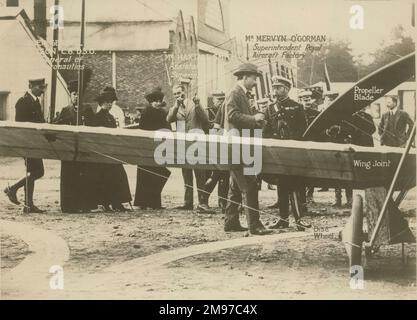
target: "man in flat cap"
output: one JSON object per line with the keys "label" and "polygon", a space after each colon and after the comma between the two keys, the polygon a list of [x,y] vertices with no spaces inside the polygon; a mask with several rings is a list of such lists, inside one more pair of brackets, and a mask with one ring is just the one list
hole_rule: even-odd
{"label": "man in flat cap", "polygon": [[[174,85],[173,91],[175,102],[173,106],[169,110],[167,117],[167,122],[170,123],[177,122],[177,131],[179,123],[185,126],[185,132],[194,129],[200,129],[205,131],[209,126],[209,122],[207,114],[203,109],[197,97],[192,100],[186,98],[184,85]],[[182,171],[185,191],[184,196],[184,205],[178,207],[175,209],[186,210],[194,210],[193,183],[193,172],[195,177],[197,187],[198,201],[197,212],[212,214],[214,211],[209,208],[207,195],[205,191],[205,185],[207,178],[207,170],[183,168]]]}
{"label": "man in flat cap", "polygon": [[[303,106],[289,98],[288,94],[292,86],[291,81],[281,76],[274,76],[271,80],[276,102],[267,109],[266,114],[267,124],[264,131],[264,137],[285,140],[301,140],[303,134],[307,128],[307,124]],[[287,228],[289,225],[289,204],[291,200],[292,211],[296,220],[297,230],[303,230],[310,226],[301,220],[296,208],[301,208],[301,204],[305,204],[305,189],[301,181],[294,177],[280,176],[277,179],[279,200],[272,207],[279,207],[279,211],[280,219],[271,227],[276,228]]]}
{"label": "man in flat cap", "polygon": [[[227,232],[235,232],[247,230],[240,225],[238,206],[243,199],[243,206],[246,214],[249,231],[253,235],[264,235],[270,233],[263,225],[260,220],[259,211],[258,190],[257,177],[254,175],[244,175],[243,166],[233,166],[231,170],[230,188],[227,202],[224,230]],[[234,73],[238,80],[236,85],[226,97],[225,106],[225,128],[226,132],[233,129],[237,129],[241,132],[244,129],[262,129],[265,123],[265,115],[261,113],[252,114],[250,110],[250,105],[249,98],[250,92],[257,83],[257,77],[261,75],[256,65],[249,63],[244,63]]]}
{"label": "man in flat cap", "polygon": [[306,118],[307,125],[308,127],[319,114],[320,112],[316,109],[317,105],[313,103],[314,101],[312,98],[312,92],[308,90],[302,90],[298,95],[299,102],[303,105]]}
{"label": "man in flat cap", "polygon": [[208,117],[211,125],[210,126],[211,128],[216,127],[216,116],[217,114],[224,104],[225,98],[225,93],[223,92],[214,92],[212,95],[212,106],[208,107],[207,109],[208,113]]}
{"label": "man in flat cap", "polygon": [[[44,176],[44,168],[42,159],[29,158],[25,158],[26,172],[26,176],[13,185],[3,190],[11,202],[17,205],[20,204],[17,198],[17,191],[23,187],[25,191],[25,204],[23,212],[26,213],[42,213],[46,211],[41,210],[34,205],[33,198],[35,181]],[[26,92],[24,96],[19,99],[16,104],[16,111],[15,120],[19,122],[45,123],[45,121],[39,98],[43,95],[46,87],[44,79],[34,79],[29,81],[29,91]]]}
{"label": "man in flat cap", "polygon": [[[217,184],[218,186],[218,204],[224,214],[226,208],[228,191],[229,189],[229,182],[230,176],[228,171],[221,171],[215,170],[210,172],[209,173],[208,178],[205,184],[205,189],[207,193],[207,198],[209,198]],[[224,129],[224,110],[225,92],[214,92],[212,95],[212,107],[207,108],[208,112],[208,116],[210,123],[210,128],[219,129]]]}

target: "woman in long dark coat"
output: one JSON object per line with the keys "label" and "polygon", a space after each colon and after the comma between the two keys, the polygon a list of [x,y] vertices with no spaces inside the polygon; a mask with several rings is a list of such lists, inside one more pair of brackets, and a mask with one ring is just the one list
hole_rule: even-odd
{"label": "woman in long dark coat", "polygon": [[[92,194],[97,194],[96,201],[98,205],[103,205],[105,209],[109,209],[111,204],[112,209],[116,211],[129,211],[122,205],[132,200],[127,176],[122,164],[114,164],[96,163],[94,173],[95,177],[93,178],[94,184]],[[94,115],[87,121],[87,125],[98,127],[117,128],[116,121],[109,111],[112,105],[113,99],[110,92],[102,92],[97,99],[99,105]]]}
{"label": "woman in long dark coat", "polygon": [[[61,168],[60,193],[60,203],[62,212],[67,213],[76,213],[89,211],[95,207],[91,203],[88,193],[85,192],[84,188],[87,183],[84,174],[84,167],[85,163],[73,161],[61,161]],[[71,81],[69,85],[71,104],[63,108],[58,117],[54,120],[54,124],[66,125],[70,125],[74,126],[77,125],[78,107],[77,108],[78,100],[78,85],[77,81]]]}
{"label": "woman in long dark coat", "polygon": [[[149,208],[154,209],[162,209],[161,196],[162,191],[171,173],[166,167],[156,167],[140,166],[137,170],[137,178],[136,191],[134,205],[142,208],[143,209]],[[142,113],[140,118],[139,129],[153,131],[161,129],[170,129],[170,126],[166,120],[166,112],[162,107],[162,103],[164,96],[160,89],[156,89],[145,96],[149,104]]]}

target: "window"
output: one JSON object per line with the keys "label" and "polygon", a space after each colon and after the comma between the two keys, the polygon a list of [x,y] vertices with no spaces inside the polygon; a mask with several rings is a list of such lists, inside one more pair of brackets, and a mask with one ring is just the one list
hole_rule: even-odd
{"label": "window", "polygon": [[221,31],[224,31],[224,23],[222,9],[221,5],[220,0],[207,0],[206,4],[205,17],[205,21],[206,25],[207,25]]}
{"label": "window", "polygon": [[7,101],[8,93],[4,92],[0,92],[0,120],[7,120]]}
{"label": "window", "polygon": [[18,7],[19,5],[19,0],[7,0],[6,5],[8,7]]}

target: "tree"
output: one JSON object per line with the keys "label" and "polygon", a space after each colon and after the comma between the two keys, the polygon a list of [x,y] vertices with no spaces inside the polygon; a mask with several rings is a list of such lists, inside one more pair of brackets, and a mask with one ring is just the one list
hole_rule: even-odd
{"label": "tree", "polygon": [[324,80],[324,66],[326,63],[331,82],[353,82],[358,80],[358,74],[356,65],[348,42],[341,40],[336,41],[331,41],[326,45],[322,47],[320,51],[312,53],[307,53],[304,59],[298,61],[298,87],[304,87]]}
{"label": "tree", "polygon": [[362,62],[359,69],[359,73],[361,77],[365,76],[378,69],[414,51],[415,49],[415,45],[413,40],[410,36],[406,36],[404,29],[401,25],[397,25],[392,30],[390,39],[381,43],[381,47],[371,55],[373,59],[372,63],[365,65]]}

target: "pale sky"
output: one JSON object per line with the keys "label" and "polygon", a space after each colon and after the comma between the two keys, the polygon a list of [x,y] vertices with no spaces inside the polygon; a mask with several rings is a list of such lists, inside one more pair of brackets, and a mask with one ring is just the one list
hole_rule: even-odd
{"label": "pale sky", "polygon": [[[231,0],[231,36],[239,37],[248,34],[296,34],[307,35],[322,34],[332,38],[350,40],[354,54],[365,54],[375,51],[380,45],[381,41],[389,39],[392,28],[397,24],[401,24],[409,35],[413,35],[417,32],[411,25],[411,1],[407,0],[363,1],[331,0],[248,0]],[[364,30],[352,30],[349,26],[349,21],[351,17],[350,7],[359,4],[364,8]]]}

